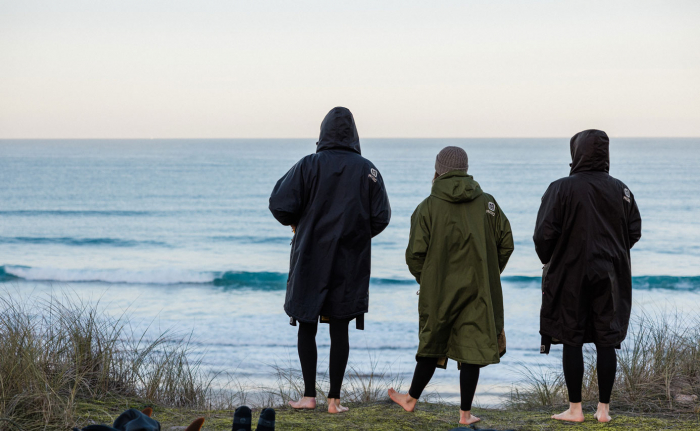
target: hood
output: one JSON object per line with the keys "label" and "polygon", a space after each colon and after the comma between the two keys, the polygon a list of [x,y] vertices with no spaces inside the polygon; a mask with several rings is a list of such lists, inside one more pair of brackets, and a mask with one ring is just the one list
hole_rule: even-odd
{"label": "hood", "polygon": [[361,154],[359,138],[352,113],[347,108],[341,107],[336,107],[329,112],[324,119],[321,125],[319,140],[317,143],[317,152],[325,150],[336,149],[341,149],[353,151]]}
{"label": "hood", "polygon": [[609,139],[606,133],[599,130],[592,129],[580,132],[573,136],[570,142],[570,148],[572,160],[570,174],[588,171],[596,171],[609,172]]}
{"label": "hood", "polygon": [[451,171],[435,179],[432,188],[431,195],[443,200],[450,202],[465,202],[472,201],[484,193],[478,183],[474,180],[472,176],[460,171]]}

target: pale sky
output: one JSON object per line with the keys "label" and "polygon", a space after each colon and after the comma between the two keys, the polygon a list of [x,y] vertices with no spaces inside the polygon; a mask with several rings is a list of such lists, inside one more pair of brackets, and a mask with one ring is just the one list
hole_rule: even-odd
{"label": "pale sky", "polygon": [[613,136],[700,136],[700,0],[628,1],[495,1],[231,1],[105,1],[58,1],[0,0],[0,138],[188,138],[315,137],[324,114],[334,106],[346,106],[354,113],[361,137],[535,137],[570,136],[585,128],[601,128]]}

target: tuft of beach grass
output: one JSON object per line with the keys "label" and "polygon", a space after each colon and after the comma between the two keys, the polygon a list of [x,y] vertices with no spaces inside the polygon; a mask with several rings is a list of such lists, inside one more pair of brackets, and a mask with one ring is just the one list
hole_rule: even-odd
{"label": "tuft of beach grass", "polygon": [[[627,339],[617,352],[618,364],[616,380],[612,396],[613,411],[623,411],[633,413],[649,413],[672,414],[681,413],[700,414],[700,321],[697,317],[689,319],[678,315],[660,314],[655,315],[641,314],[631,325]],[[554,407],[564,407],[567,403],[567,395],[562,371],[542,368],[536,369],[523,367],[522,373],[524,378],[521,386],[512,390],[508,406],[512,408],[531,409]],[[585,348],[584,353],[586,363],[582,392],[584,404],[592,408],[597,404],[598,390],[595,348]]]}
{"label": "tuft of beach grass", "polygon": [[24,429],[63,428],[74,425],[76,405],[83,400],[105,400],[117,397],[141,399],[145,402],[178,407],[201,408],[209,404],[212,378],[201,371],[201,361],[190,354],[189,339],[167,331],[152,340],[147,340],[145,334],[134,336],[126,316],[111,317],[100,311],[99,304],[84,302],[70,296],[41,298],[20,302],[6,295],[0,299],[0,417],[5,425],[12,423],[20,424]]}

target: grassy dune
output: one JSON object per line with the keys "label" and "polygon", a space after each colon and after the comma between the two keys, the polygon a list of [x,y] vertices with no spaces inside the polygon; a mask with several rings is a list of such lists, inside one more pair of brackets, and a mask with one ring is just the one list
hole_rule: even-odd
{"label": "grassy dune", "polygon": [[[297,369],[277,368],[278,386],[273,388],[246,388],[233,382],[224,389],[212,386],[214,376],[204,372],[189,350],[188,337],[167,332],[153,339],[134,333],[126,315],[116,318],[105,315],[97,305],[66,297],[36,298],[29,302],[18,302],[7,294],[0,299],[0,430],[66,430],[95,423],[110,423],[125,409],[152,406],[164,430],[186,425],[199,416],[207,418],[205,430],[230,430],[234,407],[243,404],[284,406],[289,399],[298,397],[303,386]],[[613,423],[606,425],[598,424],[592,417],[597,392],[595,362],[588,358],[584,392],[587,421],[581,425],[558,423],[549,418],[564,409],[565,391],[561,374],[550,370],[539,374],[532,370],[526,371],[527,381],[512,394],[506,410],[475,409],[474,413],[483,419],[476,428],[540,430],[577,429],[628,429],[633,430],[700,429],[700,325],[696,322],[647,318],[625,344],[619,355],[618,379],[613,396]],[[400,384],[391,376],[380,373],[360,373],[350,368],[342,397],[352,409],[348,414],[328,415],[321,406],[314,412],[298,412],[286,407],[278,407],[278,430],[352,430],[448,430],[457,426],[458,407],[439,403],[421,403],[416,413],[408,413],[386,400],[386,388]],[[321,401],[325,386],[319,387]]]}

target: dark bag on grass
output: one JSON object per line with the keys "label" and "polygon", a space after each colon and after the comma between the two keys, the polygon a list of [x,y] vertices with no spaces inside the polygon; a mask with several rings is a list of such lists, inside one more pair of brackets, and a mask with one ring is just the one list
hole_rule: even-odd
{"label": "dark bag on grass", "polygon": [[[150,417],[153,412],[152,407],[148,407],[141,411],[134,409],[130,409],[121,414],[114,422],[113,426],[103,425],[91,425],[81,429],[74,428],[74,431],[160,431],[161,427],[160,423]],[[201,431],[205,418],[198,418],[193,421],[184,431]]]}
{"label": "dark bag on grass", "polygon": [[[82,429],[82,431],[160,431],[161,427],[160,423],[142,412],[135,409],[129,409],[123,413],[114,421],[113,426],[103,425],[91,425]],[[78,430],[78,428],[74,428],[74,431]]]}

